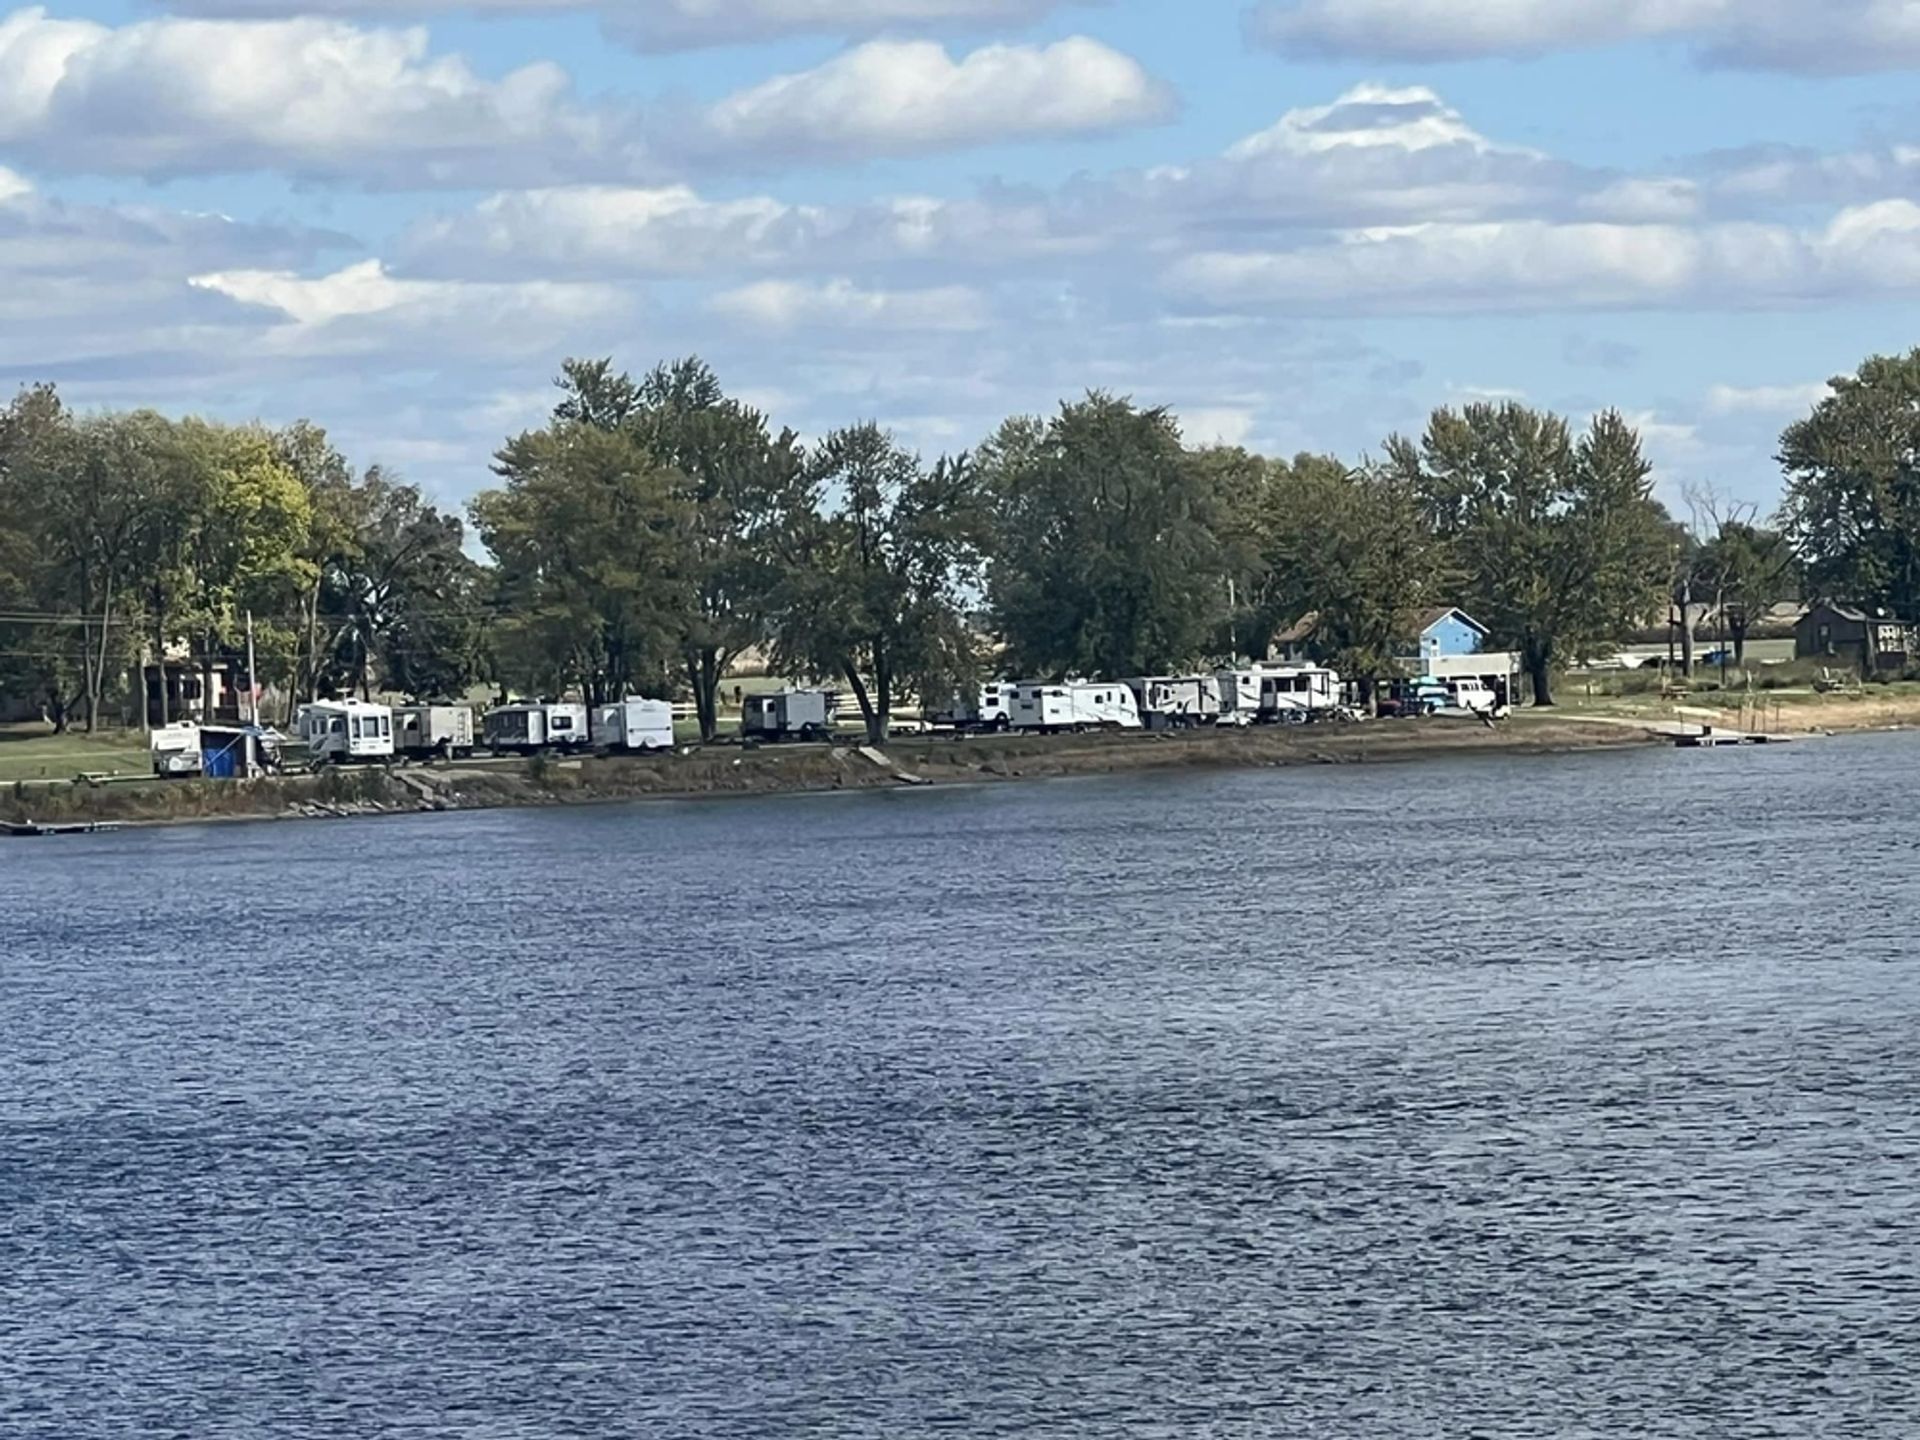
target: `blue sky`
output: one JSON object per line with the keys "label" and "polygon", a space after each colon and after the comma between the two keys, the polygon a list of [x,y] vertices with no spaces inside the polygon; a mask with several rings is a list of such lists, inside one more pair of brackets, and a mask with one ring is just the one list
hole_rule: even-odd
{"label": "blue sky", "polygon": [[509,432],[540,421],[563,356],[611,354],[630,368],[697,351],[735,388],[805,435],[875,417],[929,452],[970,446],[1002,419],[1099,386],[1177,409],[1191,439],[1361,457],[1441,404],[1511,395],[1576,416],[1614,405],[1640,424],[1670,503],[1706,489],[1769,510],[1778,494],[1774,437],[1865,354],[1919,344],[1920,5],[1879,0],[1266,0],[1254,4],[1116,0],[89,0],[10,10],[0,3],[0,382],[55,379],[76,403],[323,422],[358,464],[386,464],[454,504],[488,483],[488,457]]}

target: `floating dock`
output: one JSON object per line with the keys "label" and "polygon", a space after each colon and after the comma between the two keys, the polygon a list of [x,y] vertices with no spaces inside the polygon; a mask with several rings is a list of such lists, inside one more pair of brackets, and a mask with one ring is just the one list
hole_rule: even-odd
{"label": "floating dock", "polygon": [[1674,742],[1678,748],[1712,748],[1761,745],[1779,745],[1791,743],[1794,737],[1785,735],[1709,730],[1699,734],[1674,736]]}
{"label": "floating dock", "polygon": [[36,837],[81,834],[106,833],[117,831],[122,828],[119,822],[81,822],[62,824],[44,824],[31,821],[21,822],[0,822],[0,835],[19,837]]}

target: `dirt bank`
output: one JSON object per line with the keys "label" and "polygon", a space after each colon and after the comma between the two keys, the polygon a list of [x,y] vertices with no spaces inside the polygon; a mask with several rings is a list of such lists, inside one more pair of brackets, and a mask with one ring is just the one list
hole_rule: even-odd
{"label": "dirt bank", "polygon": [[1265,768],[1318,764],[1388,763],[1459,754],[1540,754],[1650,743],[1639,730],[1526,717],[1490,730],[1476,723],[1437,721],[1151,735],[901,737],[878,763],[850,745],[745,748],[720,746],[654,758],[609,758],[335,771],[242,783],[194,781],[104,785],[16,786],[0,793],[0,820],[49,822],[104,820],[138,824],[245,818],[324,818],[345,815],[586,803],[650,798],[792,793],[1129,773],[1155,770]]}

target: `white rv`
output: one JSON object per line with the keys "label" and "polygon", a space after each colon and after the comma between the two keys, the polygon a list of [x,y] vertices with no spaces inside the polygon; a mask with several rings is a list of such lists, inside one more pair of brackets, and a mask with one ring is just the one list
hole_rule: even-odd
{"label": "white rv", "polygon": [[1258,718],[1265,723],[1298,723],[1330,716],[1341,707],[1341,679],[1336,672],[1320,667],[1287,667],[1260,672]]}
{"label": "white rv", "polygon": [[1116,681],[1069,681],[1057,683],[1029,682],[1017,686],[1010,722],[1013,729],[1046,733],[1100,729],[1140,730],[1144,726],[1134,694],[1126,685]]}
{"label": "white rv", "polygon": [[969,730],[1005,730],[1011,727],[1012,712],[1020,688],[1015,682],[992,682],[982,686],[971,700],[965,696],[955,694],[947,709],[927,715],[927,723],[933,726]]}
{"label": "white rv", "polygon": [[351,699],[329,702],[318,702],[301,707],[296,728],[313,762],[336,764],[389,761],[395,754],[393,712],[388,706]]}
{"label": "white rv", "polygon": [[534,701],[509,704],[488,711],[483,719],[483,733],[487,747],[496,752],[517,752],[524,753],[585,748],[591,742],[587,706],[575,703]]}
{"label": "white rv", "polygon": [[150,749],[153,774],[162,777],[179,777],[199,775],[202,770],[202,758],[200,728],[197,722],[181,721],[150,731]]}
{"label": "white rv", "polygon": [[590,729],[592,742],[599,748],[611,751],[638,751],[673,750],[675,743],[673,707],[670,702],[629,696],[621,702],[599,706],[592,714]]}
{"label": "white rv", "polygon": [[474,747],[473,713],[469,706],[414,704],[394,707],[393,718],[396,753],[412,757],[443,755],[449,758],[470,755]]}
{"label": "white rv", "polygon": [[1215,676],[1183,676],[1179,677],[1141,677],[1124,682],[1135,698],[1136,704],[1147,729],[1188,728],[1216,723],[1223,711],[1221,681]]}

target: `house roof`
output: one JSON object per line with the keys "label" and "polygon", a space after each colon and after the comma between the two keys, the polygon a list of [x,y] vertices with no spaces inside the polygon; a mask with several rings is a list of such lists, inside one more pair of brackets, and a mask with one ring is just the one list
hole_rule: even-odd
{"label": "house roof", "polygon": [[1800,618],[1803,620],[1819,613],[1823,610],[1844,619],[1861,623],[1899,624],[1904,622],[1891,611],[1877,608],[1871,610],[1863,606],[1834,602],[1825,602],[1810,609]]}
{"label": "house roof", "polygon": [[1278,633],[1274,638],[1273,643],[1279,645],[1300,644],[1311,638],[1317,630],[1320,618],[1318,611],[1310,611],[1296,620],[1294,624]]}
{"label": "house roof", "polygon": [[1487,627],[1481,624],[1463,610],[1454,606],[1441,606],[1426,610],[1417,618],[1416,633],[1423,634],[1436,625],[1452,617],[1456,616],[1469,627],[1484,637],[1490,632]]}

